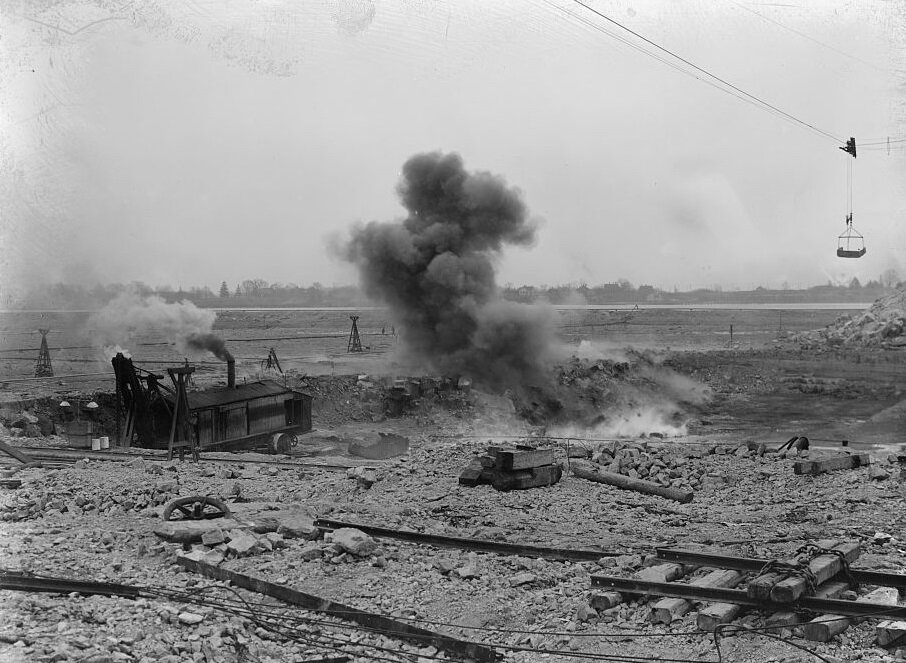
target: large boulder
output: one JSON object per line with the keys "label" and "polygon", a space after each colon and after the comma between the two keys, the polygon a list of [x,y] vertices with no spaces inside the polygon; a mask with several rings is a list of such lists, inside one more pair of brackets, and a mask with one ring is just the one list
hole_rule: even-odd
{"label": "large boulder", "polygon": [[363,437],[358,437],[351,441],[348,448],[349,454],[356,456],[374,460],[379,459],[385,459],[407,454],[409,450],[409,441],[406,437],[394,434],[379,433]]}
{"label": "large boulder", "polygon": [[367,557],[377,550],[378,546],[377,542],[367,534],[355,528],[341,528],[333,531],[331,541],[347,552],[357,557]]}

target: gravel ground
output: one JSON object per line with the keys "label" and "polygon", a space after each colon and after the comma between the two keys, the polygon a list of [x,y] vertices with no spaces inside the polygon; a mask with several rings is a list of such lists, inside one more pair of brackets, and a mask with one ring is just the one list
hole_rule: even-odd
{"label": "gravel ground", "polygon": [[[357,660],[433,660],[446,654],[354,629],[347,624],[296,610],[306,620],[295,624],[287,613],[279,623],[296,625],[292,633],[274,634],[249,617],[160,596],[163,589],[185,592],[219,584],[185,571],[174,563],[184,547],[155,536],[163,504],[177,496],[209,494],[234,502],[236,513],[296,510],[308,515],[444,534],[568,548],[601,548],[600,562],[571,563],[472,553],[382,539],[362,557],[340,550],[334,542],[273,534],[246,555],[227,554],[220,565],[368,610],[419,621],[422,626],[505,647],[508,661],[567,660],[586,651],[643,661],[661,658],[718,661],[711,636],[695,632],[695,611],[667,626],[649,624],[646,602],[630,602],[596,615],[588,609],[591,573],[630,575],[651,561],[655,544],[708,544],[737,555],[781,557],[811,540],[833,538],[862,541],[862,555],[854,566],[901,573],[906,565],[905,485],[884,457],[875,460],[891,476],[873,480],[870,467],[810,477],[793,475],[791,459],[700,439],[682,444],[646,439],[617,450],[628,473],[653,460],[679,472],[673,479],[695,488],[695,498],[689,505],[589,482],[569,474],[565,446],[557,453],[568,472],[552,487],[502,493],[488,486],[467,487],[457,484],[458,472],[497,439],[413,435],[408,457],[374,462],[373,485],[343,472],[239,462],[81,462],[61,469],[29,468],[17,473],[24,485],[0,492],[4,536],[0,541],[0,567],[38,574],[132,584],[155,589],[156,596],[134,600],[96,596],[2,593],[4,619],[0,631],[0,661],[305,661],[346,652]],[[897,654],[873,646],[875,621],[868,620],[824,645],[794,640],[833,661],[894,661]],[[748,631],[721,641],[724,661],[819,661],[802,650]],[[597,460],[612,468],[611,444],[586,444]],[[757,628],[765,616],[751,612],[741,622]],[[223,603],[235,597],[221,588],[213,590]],[[240,592],[248,601],[263,601],[261,596]]]}

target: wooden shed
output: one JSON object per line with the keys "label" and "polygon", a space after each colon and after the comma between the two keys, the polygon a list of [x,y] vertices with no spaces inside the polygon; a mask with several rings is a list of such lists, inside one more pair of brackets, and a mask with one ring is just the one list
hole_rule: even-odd
{"label": "wooden shed", "polygon": [[[232,450],[267,445],[275,435],[283,433],[303,433],[312,430],[311,411],[312,398],[309,394],[286,387],[273,380],[262,380],[229,387],[187,392],[190,419],[194,424],[200,450]],[[172,402],[168,395],[165,400]]]}

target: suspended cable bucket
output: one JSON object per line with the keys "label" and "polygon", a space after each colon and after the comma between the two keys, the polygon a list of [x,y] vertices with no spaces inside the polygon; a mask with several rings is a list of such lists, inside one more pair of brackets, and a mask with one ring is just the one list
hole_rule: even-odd
{"label": "suspended cable bucket", "polygon": [[[852,176],[853,162],[847,159],[847,204],[846,229],[838,238],[836,255],[841,258],[861,258],[866,252],[863,236],[853,228],[852,223]],[[857,152],[855,138],[851,137],[844,147],[838,148],[848,153],[855,160]]]}
{"label": "suspended cable bucket", "polygon": [[852,227],[852,215],[847,215],[846,230],[842,234],[838,236],[837,256],[843,258],[859,258],[865,255],[866,251],[863,236]]}

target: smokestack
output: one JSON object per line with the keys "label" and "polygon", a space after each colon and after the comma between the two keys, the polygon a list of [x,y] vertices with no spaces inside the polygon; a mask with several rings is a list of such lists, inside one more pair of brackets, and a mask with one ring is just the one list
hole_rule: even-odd
{"label": "smokestack", "polygon": [[232,357],[227,360],[227,384],[228,388],[235,388],[235,361]]}

